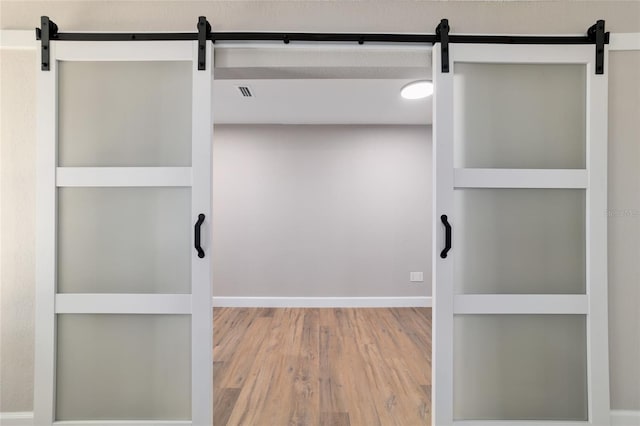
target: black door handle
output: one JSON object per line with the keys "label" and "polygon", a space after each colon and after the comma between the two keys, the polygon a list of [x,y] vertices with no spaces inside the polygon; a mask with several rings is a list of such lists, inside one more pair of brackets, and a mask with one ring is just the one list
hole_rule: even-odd
{"label": "black door handle", "polygon": [[205,258],[205,253],[201,246],[201,226],[205,219],[205,215],[201,213],[199,216],[194,228],[195,233],[194,238],[195,243],[194,244],[196,250],[199,258]]}
{"label": "black door handle", "polygon": [[447,215],[441,215],[441,220],[445,227],[445,247],[442,251],[440,255],[441,258],[447,258],[448,251],[451,249],[452,229],[450,224],[449,224]]}

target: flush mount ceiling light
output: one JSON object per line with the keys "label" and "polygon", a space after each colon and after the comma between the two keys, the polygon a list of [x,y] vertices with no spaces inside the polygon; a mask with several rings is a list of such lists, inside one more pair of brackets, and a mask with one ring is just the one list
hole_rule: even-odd
{"label": "flush mount ceiling light", "polygon": [[421,99],[429,96],[433,94],[433,83],[430,81],[421,80],[423,81],[418,81],[412,82],[404,86],[401,90],[401,96],[405,99]]}

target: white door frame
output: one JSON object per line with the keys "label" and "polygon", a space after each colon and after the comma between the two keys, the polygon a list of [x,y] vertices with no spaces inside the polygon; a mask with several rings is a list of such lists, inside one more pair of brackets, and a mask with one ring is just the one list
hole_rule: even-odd
{"label": "white door frame", "polygon": [[[608,48],[605,48],[605,75],[595,75],[595,45],[513,45],[449,44],[450,72],[441,72],[441,44],[436,44],[433,51],[434,109],[433,137],[434,155],[433,288],[434,302],[433,325],[433,424],[439,426],[458,424],[478,426],[499,424],[505,426],[538,424],[569,425],[609,425],[609,398],[607,304],[607,236],[605,211],[607,207],[607,90]],[[454,214],[453,194],[455,188],[582,188],[586,190],[586,295],[454,295],[453,280],[456,247],[452,248],[447,259],[439,258],[444,242],[444,230],[440,220],[440,215],[448,215],[450,223]],[[454,421],[453,416],[453,319],[455,314],[583,314],[587,319],[588,422],[509,421]],[[533,64],[537,63],[582,64],[586,65],[586,170],[499,169],[455,169],[453,158],[454,106],[453,79],[456,62]]]}
{"label": "white door frame", "polygon": [[[174,424],[211,424],[211,288],[194,286],[192,295],[155,298],[135,301],[135,296],[116,296],[110,301],[93,299],[92,295],[55,295],[56,188],[62,186],[161,185],[192,186],[193,201],[192,220],[202,211],[210,218],[212,113],[210,93],[212,87],[213,47],[207,42],[207,68],[210,72],[198,73],[194,64],[193,93],[193,160],[191,168],[164,170],[120,170],[113,168],[74,170],[56,167],[57,118],[57,60],[189,60],[195,63],[197,42],[71,42],[51,41],[51,71],[38,71],[38,141],[36,311],[36,386],[34,406],[36,424],[52,424],[54,420],[55,348],[55,313],[87,312],[192,313],[193,375],[193,422],[170,422]],[[453,269],[452,257],[445,259],[436,258],[434,264],[434,307],[433,386],[433,424],[441,425],[452,424],[452,386],[453,314],[458,313],[578,313],[588,316],[589,386],[589,422],[553,422],[553,424],[605,424],[609,423],[606,264],[606,204],[607,74],[595,76],[593,70],[594,46],[578,46],[584,53],[570,54],[576,46],[546,57],[545,62],[586,64],[588,87],[587,171],[554,171],[555,175],[534,170],[475,171],[447,169],[439,170],[434,180],[434,257],[442,247],[442,231],[438,216],[452,211],[452,192],[454,187],[503,187],[506,178],[512,182],[510,187],[583,188],[587,189],[587,294],[576,296],[454,296],[452,288],[437,283],[452,283]],[[450,44],[451,73],[440,73],[440,44],[433,47],[435,92],[434,97],[434,164],[453,165],[452,141],[453,121],[452,79],[455,60],[463,58],[468,62],[504,62],[502,53],[493,58],[477,50],[479,45]],[[546,56],[549,46],[490,46],[510,50],[509,62],[532,63],[531,49],[540,47]],[[191,273],[207,278],[207,283],[211,282],[210,262],[198,262],[194,258]],[[129,54],[122,56],[117,46],[126,43]],[[496,422],[464,422],[464,424],[492,424]],[[523,422],[500,422],[506,426]],[[203,244],[210,247],[206,237]],[[190,48],[176,46],[190,44]]]}
{"label": "white door frame", "polygon": [[[36,315],[34,421],[37,425],[87,425],[130,424],[120,421],[55,422],[56,315],[61,313],[162,314],[191,314],[191,382],[192,416],[190,421],[134,421],[135,425],[210,425],[212,421],[212,334],[210,233],[211,229],[212,153],[213,121],[212,113],[213,47],[209,41],[206,45],[206,70],[198,71],[198,41],[121,41],[115,42],[91,41],[50,41],[50,71],[42,71],[38,63],[37,82],[38,90],[36,224]],[[191,294],[56,294],[56,253],[57,187],[108,187],[117,186],[144,187],[176,186],[191,187],[191,218],[193,227],[200,213],[204,213],[206,218],[202,227],[202,245],[207,256],[199,258],[193,248],[195,235],[191,233]],[[192,167],[57,167],[58,61],[192,61]]]}

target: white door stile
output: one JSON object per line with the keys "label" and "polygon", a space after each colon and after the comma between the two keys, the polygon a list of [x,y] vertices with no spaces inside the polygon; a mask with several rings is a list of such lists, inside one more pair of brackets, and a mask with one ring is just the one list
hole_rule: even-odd
{"label": "white door stile", "polygon": [[[545,46],[480,45],[450,44],[450,73],[440,72],[440,44],[433,47],[434,109],[434,260],[433,283],[434,300],[433,357],[432,374],[434,387],[432,424],[439,426],[453,425],[468,426],[547,426],[606,425],[610,424],[608,359],[607,266],[606,197],[607,179],[607,81],[608,47],[605,47],[605,75],[595,75],[595,45]],[[455,232],[455,214],[453,210],[453,193],[456,188],[537,188],[586,189],[586,294],[475,294],[453,295],[453,269],[456,256],[454,246],[445,260],[440,258],[444,237],[440,216],[447,214]],[[587,343],[587,387],[588,417],[587,421],[453,420],[453,319],[455,314],[497,314],[584,315],[586,319]],[[454,130],[453,101],[453,78],[456,62],[475,63],[552,64],[584,64],[586,72],[586,169],[453,169],[453,134]]]}
{"label": "white door stile", "polygon": [[[51,41],[51,71],[41,71],[38,64],[38,173],[37,196],[36,347],[34,407],[34,425],[111,425],[115,426],[172,425],[210,425],[212,420],[212,339],[210,238],[206,234],[210,231],[211,199],[211,173],[213,48],[208,42],[206,71],[197,70],[198,41],[171,41],[83,42]],[[207,218],[202,228],[202,245],[206,255],[203,259],[198,258],[194,247],[194,234],[191,230],[192,294],[100,294],[56,293],[56,257],[57,187],[191,187],[192,230],[199,214],[204,213]],[[56,331],[56,314],[163,314],[191,316],[191,358],[192,408],[191,419],[173,421],[151,420],[108,420],[56,421],[55,409]],[[192,167],[57,167],[57,80],[58,61],[190,61],[192,65]]]}
{"label": "white door stile", "polygon": [[587,132],[586,161],[589,177],[589,187],[586,192],[586,234],[587,238],[586,255],[587,260],[586,291],[589,297],[589,315],[587,323],[588,366],[590,374],[588,380],[589,417],[594,425],[604,425],[610,422],[608,319],[607,248],[607,162],[608,124],[608,53],[609,47],[605,45],[604,74],[596,75],[594,71],[595,65],[592,57],[587,66]]}
{"label": "white door stile", "polygon": [[58,167],[56,171],[56,186],[61,187],[130,187],[139,186],[188,187],[192,185],[192,172],[191,167]]}
{"label": "white door stile", "polygon": [[199,214],[206,214],[202,229],[202,245],[206,256],[203,260],[194,255],[192,257],[192,408],[192,420],[194,425],[211,425],[213,417],[212,409],[213,393],[213,365],[212,296],[211,243],[211,213],[212,171],[213,112],[212,95],[213,86],[214,54],[213,43],[206,42],[206,70],[198,70],[198,41],[193,41],[192,46],[193,57],[192,132],[192,172],[193,176],[192,197],[192,220],[195,224]]}
{"label": "white door stile", "polygon": [[53,41],[50,45],[50,71],[46,72],[40,71],[40,64],[37,60],[37,92],[39,99],[37,105],[37,133],[36,232],[36,285],[35,328],[34,393],[34,425],[50,425],[54,420],[55,358],[56,324],[55,306],[56,278],[56,254],[57,198],[55,179],[57,160],[57,68],[56,54],[57,42]]}
{"label": "white door stile", "polygon": [[[454,304],[453,293],[444,283],[453,284],[453,264],[451,256],[443,260],[438,256],[444,244],[444,236],[440,219],[441,215],[450,215],[453,210],[453,194],[454,176],[452,167],[438,167],[439,164],[453,164],[453,73],[440,73],[441,45],[435,44],[432,51],[434,92],[433,97],[433,157],[434,161],[433,176],[433,246],[434,266],[432,274],[433,290],[433,303],[432,384],[434,391],[432,395],[432,424],[438,426],[451,425],[453,421],[453,313]],[[449,52],[454,52],[457,46],[449,45]]]}

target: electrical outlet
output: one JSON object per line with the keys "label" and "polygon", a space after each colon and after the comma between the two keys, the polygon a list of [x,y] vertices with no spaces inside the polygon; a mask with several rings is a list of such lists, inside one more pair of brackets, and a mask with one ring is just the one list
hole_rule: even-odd
{"label": "electrical outlet", "polygon": [[410,282],[423,282],[424,280],[423,276],[423,272],[410,272]]}

